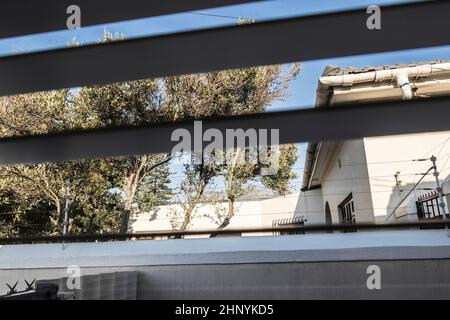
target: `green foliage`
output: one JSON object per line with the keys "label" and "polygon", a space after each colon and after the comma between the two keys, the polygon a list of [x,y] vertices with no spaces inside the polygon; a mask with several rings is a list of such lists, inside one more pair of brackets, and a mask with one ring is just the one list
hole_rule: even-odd
{"label": "green foliage", "polygon": [[[166,119],[197,119],[217,116],[249,114],[263,112],[273,102],[284,97],[290,81],[296,77],[300,70],[299,65],[295,64],[288,67],[277,65],[225,71],[175,77],[164,79],[164,84],[167,102],[161,107],[162,113],[166,115]],[[213,178],[221,176],[225,179],[227,198],[229,202],[229,212],[224,221],[227,225],[234,214],[233,206],[235,200],[246,192],[246,184],[251,181],[261,180],[261,165],[244,161],[227,161],[223,164],[219,165],[209,163],[204,166],[191,156],[190,161],[185,168],[186,178],[180,185],[181,196],[185,214],[182,218],[182,222],[173,225],[180,225],[179,229],[184,230],[194,218],[195,208],[202,198],[207,186]],[[287,192],[289,181],[294,175],[291,161],[284,159],[281,164],[284,168],[277,175],[262,180],[263,184],[278,193],[283,194]],[[289,150],[295,154],[290,158],[296,159],[296,149],[293,145]],[[286,154],[282,153],[281,158],[286,158]],[[223,223],[220,227],[224,227]]]}
{"label": "green foliage", "polygon": [[[103,128],[113,126],[132,126],[164,121],[173,121],[262,112],[274,101],[284,97],[289,83],[299,73],[299,65],[284,67],[278,65],[148,80],[143,80],[88,87],[74,90],[60,90],[0,98],[0,137],[31,135],[80,129]],[[57,234],[61,232],[67,181],[70,181],[70,232],[105,232],[126,231],[134,213],[145,211],[150,212],[160,205],[167,204],[174,197],[170,185],[169,154],[148,154],[138,156],[65,162],[67,163],[10,166],[0,168],[0,235]],[[296,159],[296,150],[294,146],[282,148],[281,169],[274,177],[260,177],[260,166],[247,163],[232,163],[203,165],[192,159],[185,166],[186,179],[181,183],[180,190],[183,199],[184,215],[178,224],[183,229],[189,225],[195,207],[201,200],[208,185],[214,177],[223,177],[227,182],[227,198],[233,200],[244,194],[246,182],[258,180],[279,194],[285,194],[288,190],[288,183],[293,176],[292,167]],[[122,40],[124,36],[106,33],[102,42]]]}
{"label": "green foliage", "polygon": [[281,145],[279,152],[280,153],[279,158],[278,171],[273,175],[262,176],[261,180],[262,184],[266,187],[274,191],[277,195],[283,196],[287,194],[289,190],[289,183],[292,179],[296,178],[296,174],[292,169],[298,158],[297,153],[297,149],[295,145],[287,144],[289,145]]}

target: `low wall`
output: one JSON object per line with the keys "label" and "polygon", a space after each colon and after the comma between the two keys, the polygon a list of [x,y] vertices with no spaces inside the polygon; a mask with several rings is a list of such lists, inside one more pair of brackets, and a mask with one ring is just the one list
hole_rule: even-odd
{"label": "low wall", "polygon": [[[75,264],[80,266],[83,275],[129,271],[137,271],[137,299],[144,299],[446,299],[450,299],[450,241],[444,230],[422,230],[418,231],[373,232],[350,234],[323,234],[264,237],[117,242],[85,244],[6,246],[0,248],[0,286],[5,289],[4,282],[13,283],[18,280],[47,279],[67,277],[67,266]],[[370,276],[366,271],[371,264],[380,267],[380,290],[367,288],[367,281]]]}

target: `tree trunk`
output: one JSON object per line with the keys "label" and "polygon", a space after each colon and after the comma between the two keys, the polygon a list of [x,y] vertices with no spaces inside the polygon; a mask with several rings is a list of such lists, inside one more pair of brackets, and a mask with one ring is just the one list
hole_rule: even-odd
{"label": "tree trunk", "polygon": [[143,170],[148,161],[149,157],[146,155],[139,158],[139,163],[135,166],[135,170],[129,174],[125,179],[124,186],[126,196],[125,205],[124,211],[121,218],[120,232],[124,233],[128,232],[130,216],[131,214],[133,202],[136,194],[137,189],[141,176]]}
{"label": "tree trunk", "polygon": [[120,233],[124,233],[128,232],[130,216],[131,214],[132,206],[137,187],[137,181],[135,173],[132,174],[126,178],[125,188],[126,198],[125,204],[124,211],[121,218]]}
{"label": "tree trunk", "polygon": [[185,231],[190,223],[192,218],[192,214],[195,208],[204,192],[205,188],[205,184],[202,182],[199,187],[195,196],[189,205],[185,212],[183,222],[179,229],[181,231]]}
{"label": "tree trunk", "polygon": [[[234,204],[235,200],[232,198],[228,198],[228,210],[227,214],[222,222],[217,229],[219,230],[223,230],[224,229],[230,224],[230,220],[233,218],[235,213],[234,208]],[[219,234],[215,233],[210,234],[210,238],[216,237]]]}
{"label": "tree trunk", "polygon": [[55,199],[56,211],[56,218],[55,220],[59,227],[59,223],[61,219],[61,214],[62,210],[61,201],[60,203],[59,199]]}
{"label": "tree trunk", "polygon": [[133,203],[139,184],[143,178],[147,174],[156,168],[168,162],[172,158],[169,156],[163,160],[155,164],[149,168],[145,168],[149,161],[149,155],[145,155],[139,158],[139,162],[136,166],[134,171],[130,175],[125,178],[124,187],[126,195],[125,209],[122,215],[121,219],[120,232],[124,233],[128,232],[129,224],[132,208]]}
{"label": "tree trunk", "polygon": [[195,208],[196,204],[196,203],[194,204],[190,204],[185,213],[184,217],[183,222],[180,227],[179,230],[181,231],[185,231],[190,222],[192,217],[192,213]]}
{"label": "tree trunk", "polygon": [[54,197],[50,197],[50,199],[54,202],[56,209],[56,213],[53,219],[52,215],[49,216],[49,217],[51,225],[53,225],[56,230],[57,234],[62,234],[61,221],[62,206],[60,201],[58,200],[60,199],[55,199]]}
{"label": "tree trunk", "polygon": [[[222,223],[219,225],[218,230],[222,230],[228,226],[235,213],[234,210],[235,194],[233,193],[234,175],[241,151],[240,149],[237,149],[234,156],[227,178],[226,183],[227,181],[227,196],[228,208],[228,212]],[[214,237],[218,235],[214,233],[209,236]]]}
{"label": "tree trunk", "polygon": [[231,218],[233,218],[234,214],[235,214],[234,209],[234,202],[235,202],[234,198],[228,198],[228,212],[224,220],[218,228],[219,230],[223,229],[229,225]]}
{"label": "tree trunk", "polygon": [[[183,221],[179,229],[179,231],[185,231],[191,221],[193,212],[196,206],[200,200],[203,194],[206,187],[206,183],[203,181],[201,181],[199,186],[197,190],[197,192],[192,200],[189,204],[188,208],[186,209]],[[181,238],[181,236],[177,236],[176,238]]]}

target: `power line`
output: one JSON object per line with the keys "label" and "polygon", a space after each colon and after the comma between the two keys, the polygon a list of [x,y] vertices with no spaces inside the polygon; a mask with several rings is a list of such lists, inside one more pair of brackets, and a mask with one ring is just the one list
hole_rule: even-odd
{"label": "power line", "polygon": [[[436,149],[442,145],[445,145],[450,138],[449,136],[447,139],[446,139],[442,142],[435,146],[427,152],[424,153],[421,158],[426,156],[433,152]],[[403,172],[404,171],[413,165],[415,163],[411,163],[411,164],[399,171],[399,173]],[[442,150],[441,148],[440,153]]]}
{"label": "power line", "polygon": [[[445,162],[442,166],[446,166],[445,165],[450,158],[450,153],[448,153],[444,155],[443,156],[438,158],[438,162],[441,158],[442,160],[444,157],[448,157],[447,158]],[[428,165],[426,165],[422,167],[421,170],[422,171],[427,168],[428,168]],[[450,169],[450,168],[440,169],[441,172],[445,172],[446,170]],[[415,181],[415,177],[413,182],[414,183]],[[405,176],[405,174],[401,175],[404,176]],[[417,174],[415,175],[419,175],[421,174]],[[438,147],[433,148],[435,149]]]}
{"label": "power line", "polygon": [[197,15],[215,17],[220,18],[237,20],[238,22],[243,21],[255,22],[257,21],[253,18],[248,18],[242,17],[217,14],[206,13],[200,12],[188,12],[188,14],[192,14]]}

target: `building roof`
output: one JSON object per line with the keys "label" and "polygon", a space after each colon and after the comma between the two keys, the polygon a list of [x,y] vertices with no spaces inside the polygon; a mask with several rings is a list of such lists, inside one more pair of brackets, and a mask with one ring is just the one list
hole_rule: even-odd
{"label": "building roof", "polygon": [[326,66],[323,76],[334,76],[352,74],[356,74],[384,70],[391,70],[403,68],[414,67],[424,65],[430,65],[444,63],[449,63],[450,60],[436,60],[432,61],[428,61],[416,62],[401,64],[384,65],[376,66],[352,67],[353,66],[343,68],[335,66]]}

